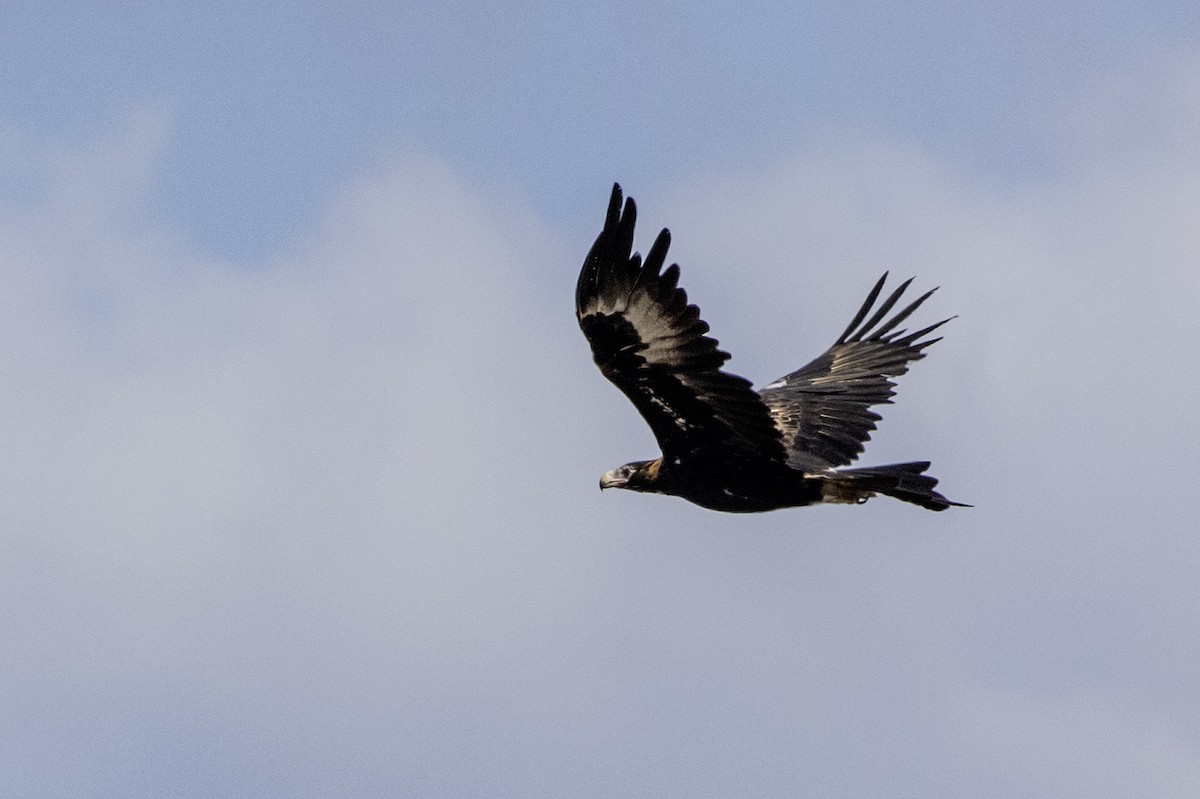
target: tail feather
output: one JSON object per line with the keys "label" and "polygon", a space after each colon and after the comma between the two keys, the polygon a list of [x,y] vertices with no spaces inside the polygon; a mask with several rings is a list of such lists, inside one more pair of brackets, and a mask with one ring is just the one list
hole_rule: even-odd
{"label": "tail feather", "polygon": [[822,502],[861,503],[878,493],[918,505],[933,511],[941,511],[951,506],[970,507],[961,503],[951,501],[935,490],[939,480],[923,473],[930,467],[930,462],[911,462],[881,466],[840,470],[822,475]]}

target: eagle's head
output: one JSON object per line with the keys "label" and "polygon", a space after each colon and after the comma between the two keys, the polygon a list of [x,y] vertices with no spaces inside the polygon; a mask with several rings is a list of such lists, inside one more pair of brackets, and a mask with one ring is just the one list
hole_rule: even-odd
{"label": "eagle's head", "polygon": [[605,473],[600,479],[600,486],[601,490],[608,488],[619,488],[643,492],[656,492],[660,490],[658,486],[659,472],[663,460],[659,459],[629,463]]}

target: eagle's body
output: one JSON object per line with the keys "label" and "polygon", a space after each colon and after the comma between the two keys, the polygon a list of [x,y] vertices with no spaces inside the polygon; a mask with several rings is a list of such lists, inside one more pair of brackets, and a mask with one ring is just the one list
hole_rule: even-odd
{"label": "eagle's body", "polygon": [[[693,458],[668,461],[661,458],[652,461],[638,462],[606,474],[601,483],[602,488],[615,487],[679,496],[709,509],[730,512],[757,512],[810,504],[821,501],[821,481],[809,478],[801,471],[770,461],[744,464],[741,468],[711,469],[708,463]],[[623,483],[621,469],[628,468],[628,479]]]}
{"label": "eagle's body", "polygon": [[632,249],[637,206],[614,186],[604,228],[586,258],[576,289],[576,314],[600,370],[632,400],[655,434],[663,454],[656,460],[634,462],[604,474],[600,486],[676,495],[710,509],[731,512],[755,512],[825,502],[861,502],[879,492],[938,511],[955,504],[934,490],[937,480],[923,473],[930,464],[917,462],[869,468],[839,469],[856,459],[879,417],[867,408],[890,401],[894,385],[888,378],[904,374],[910,361],[923,357],[922,350],[939,339],[920,340],[946,320],[912,333],[895,330],[932,292],[928,292],[886,320],[909,283],[904,283],[868,318],[887,277],[881,278],[847,329],[832,347],[813,362],[755,392],[747,380],[720,370],[729,356],[718,348],[697,308],[678,285],[679,266],[663,268],[671,237],[664,228],[643,261]]}

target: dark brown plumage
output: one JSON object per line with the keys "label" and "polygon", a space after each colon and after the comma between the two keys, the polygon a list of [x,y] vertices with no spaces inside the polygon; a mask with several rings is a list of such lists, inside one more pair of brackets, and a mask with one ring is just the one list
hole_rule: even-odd
{"label": "dark brown plumage", "polygon": [[934,291],[927,292],[887,319],[911,281],[901,284],[871,313],[888,275],[879,280],[852,321],[832,347],[812,362],[756,392],[748,380],[720,370],[728,358],[678,284],[679,266],[664,267],[671,234],[664,228],[644,259],[632,251],[637,206],[614,184],[604,227],[585,260],[576,288],[576,315],[601,372],[629,397],[650,426],[663,452],[659,459],[631,463],[604,474],[600,486],[676,495],[713,510],[751,512],[826,502],[863,502],[877,492],[939,511],[955,504],[934,490],[938,480],[925,474],[927,461],[842,470],[858,456],[880,417],[868,408],[890,401],[895,384],[889,379],[906,373],[909,362],[924,357],[923,350],[940,339],[924,338],[948,319],[912,333],[897,329]]}

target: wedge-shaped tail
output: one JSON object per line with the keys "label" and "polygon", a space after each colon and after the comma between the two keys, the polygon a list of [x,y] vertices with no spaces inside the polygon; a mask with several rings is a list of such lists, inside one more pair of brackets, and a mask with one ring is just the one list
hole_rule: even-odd
{"label": "wedge-shaped tail", "polygon": [[822,480],[822,501],[836,503],[861,503],[878,493],[912,503],[933,511],[941,511],[951,506],[970,507],[961,503],[951,501],[935,490],[939,480],[924,473],[930,466],[930,462],[911,462],[907,463],[832,471],[817,476]]}

